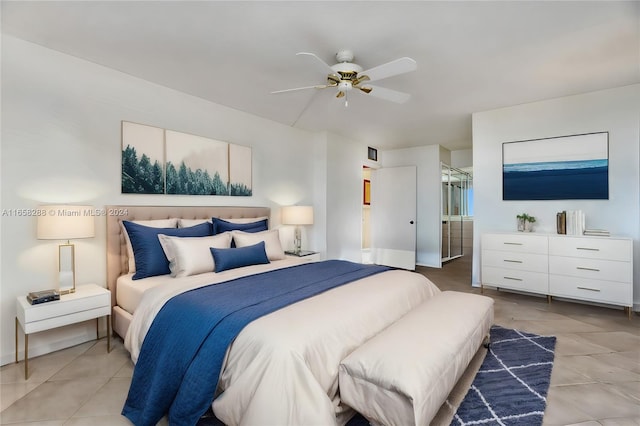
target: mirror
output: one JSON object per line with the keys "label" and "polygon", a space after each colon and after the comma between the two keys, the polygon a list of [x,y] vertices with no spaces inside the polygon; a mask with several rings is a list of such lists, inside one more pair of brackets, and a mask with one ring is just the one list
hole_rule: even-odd
{"label": "mirror", "polygon": [[75,276],[74,253],[74,244],[61,244],[59,247],[59,277],[58,288],[61,294],[65,294],[75,292]]}
{"label": "mirror", "polygon": [[472,184],[472,178],[471,174],[463,170],[452,167],[444,163],[441,163],[441,221],[442,225],[441,238],[441,262],[446,262],[450,260],[458,258],[464,255],[465,223],[469,222],[471,213],[469,206]]}

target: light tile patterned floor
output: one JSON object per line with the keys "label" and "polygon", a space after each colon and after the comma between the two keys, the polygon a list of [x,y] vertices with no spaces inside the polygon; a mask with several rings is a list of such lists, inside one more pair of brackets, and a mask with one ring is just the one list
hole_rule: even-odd
{"label": "light tile patterned floor", "polygon": [[[558,301],[548,304],[544,298],[487,290],[485,294],[495,299],[495,324],[510,328],[515,328],[538,334],[552,334],[557,336],[556,359],[552,375],[544,424],[551,426],[561,425],[610,426],[640,425],[640,316],[636,315],[630,320],[618,310]],[[24,381],[23,363],[5,365],[0,370],[0,423],[36,426],[76,426],[129,425],[128,421],[119,414],[126,397],[132,372],[132,365],[120,339],[115,339],[112,353],[106,354],[106,340],[102,339],[32,359],[30,363],[30,378]],[[470,258],[463,258],[447,263],[443,269],[417,268],[443,290],[453,290],[478,293],[479,289],[470,288]],[[483,354],[479,353],[449,399],[455,405],[461,401],[475,371],[481,362]],[[452,414],[444,406],[433,423],[446,425]]]}

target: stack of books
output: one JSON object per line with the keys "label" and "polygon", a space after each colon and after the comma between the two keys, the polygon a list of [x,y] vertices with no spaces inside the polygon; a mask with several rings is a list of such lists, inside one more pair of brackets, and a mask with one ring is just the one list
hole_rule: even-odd
{"label": "stack of books", "polygon": [[584,212],[580,210],[575,210],[571,211],[565,211],[557,213],[557,234],[578,235],[583,235],[585,231],[585,226],[586,220]]}
{"label": "stack of books", "polygon": [[38,304],[59,300],[60,298],[60,294],[58,291],[51,289],[53,290],[47,290],[34,292],[30,292],[26,297],[28,302],[33,305]]}
{"label": "stack of books", "polygon": [[585,229],[584,234],[584,235],[591,236],[598,236],[609,237],[610,235],[609,231],[608,230],[598,229]]}

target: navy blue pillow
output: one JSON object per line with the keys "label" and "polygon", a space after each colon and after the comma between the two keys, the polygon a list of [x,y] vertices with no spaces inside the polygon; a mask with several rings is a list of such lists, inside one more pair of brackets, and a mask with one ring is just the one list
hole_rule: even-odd
{"label": "navy blue pillow", "polygon": [[186,237],[193,237],[208,236],[212,235],[212,230],[209,223],[204,223],[190,227],[184,228],[157,228],[145,226],[127,221],[123,221],[131,243],[135,259],[136,271],[132,278],[134,280],[160,275],[165,275],[170,273],[169,262],[161,246],[158,238],[158,234],[163,234],[171,236]]}
{"label": "navy blue pillow", "polygon": [[258,232],[264,231],[268,230],[268,219],[265,219],[254,222],[246,223],[235,223],[223,220],[224,219],[216,218],[212,218],[213,230],[213,235],[216,235],[220,233],[236,230],[253,233]]}
{"label": "navy blue pillow", "polygon": [[266,264],[270,263],[266,253],[264,240],[254,245],[238,248],[234,248],[220,249],[211,247],[210,250],[214,259],[215,267],[215,272],[220,272],[231,269],[247,266],[261,264]]}

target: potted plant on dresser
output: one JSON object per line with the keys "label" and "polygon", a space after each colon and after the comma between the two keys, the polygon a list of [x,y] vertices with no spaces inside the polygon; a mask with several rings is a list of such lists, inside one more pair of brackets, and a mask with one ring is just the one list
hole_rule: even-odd
{"label": "potted plant on dresser", "polygon": [[528,213],[517,214],[517,230],[520,232],[531,232],[533,229],[533,225],[536,221],[536,218],[527,214]]}

